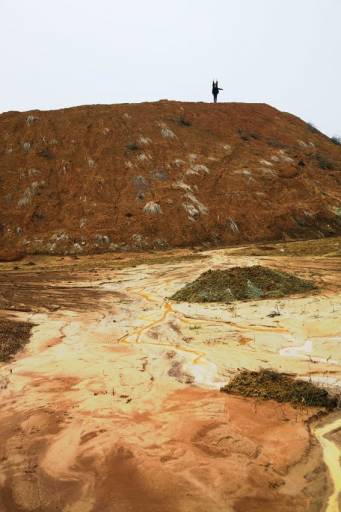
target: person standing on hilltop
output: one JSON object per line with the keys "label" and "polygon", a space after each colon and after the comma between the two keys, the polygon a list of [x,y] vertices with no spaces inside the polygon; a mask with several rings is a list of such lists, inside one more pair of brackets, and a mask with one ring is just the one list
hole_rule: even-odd
{"label": "person standing on hilltop", "polygon": [[212,92],[214,100],[214,103],[217,103],[217,98],[220,90],[224,90],[223,89],[218,87],[218,81],[213,81],[212,86]]}

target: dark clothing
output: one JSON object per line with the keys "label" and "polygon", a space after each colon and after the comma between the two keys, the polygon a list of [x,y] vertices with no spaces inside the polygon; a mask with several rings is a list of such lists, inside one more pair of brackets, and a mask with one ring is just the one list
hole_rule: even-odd
{"label": "dark clothing", "polygon": [[214,100],[214,103],[217,103],[217,98],[220,90],[224,90],[223,89],[218,87],[218,81],[213,81],[212,86],[212,92]]}

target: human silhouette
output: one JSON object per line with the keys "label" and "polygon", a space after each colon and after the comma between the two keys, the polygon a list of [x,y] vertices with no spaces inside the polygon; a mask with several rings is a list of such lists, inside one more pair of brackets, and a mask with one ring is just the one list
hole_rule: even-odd
{"label": "human silhouette", "polygon": [[223,89],[218,87],[218,81],[213,81],[212,86],[212,92],[214,100],[214,103],[217,103],[217,98],[220,90],[224,90]]}

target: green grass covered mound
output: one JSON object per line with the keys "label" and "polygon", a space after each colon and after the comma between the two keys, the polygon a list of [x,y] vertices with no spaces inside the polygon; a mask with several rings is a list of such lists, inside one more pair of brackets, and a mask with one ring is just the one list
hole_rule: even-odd
{"label": "green grass covered mound", "polygon": [[228,303],[239,300],[252,300],[266,298],[278,298],[297,293],[303,293],[317,288],[314,283],[299,278],[293,275],[266,267],[258,266],[252,266],[250,267],[236,267],[225,270],[210,270],[202,274],[193,282],[187,285],[175,293],[171,298],[172,300],[190,302],[221,302]]}
{"label": "green grass covered mound", "polygon": [[270,370],[261,369],[259,372],[246,370],[242,371],[233,378],[229,384],[220,389],[223,392],[244,396],[258,398],[264,400],[275,400],[278,402],[288,402],[297,405],[324,407],[328,409],[332,409],[336,407],[337,401],[336,397],[331,397],[326,390],[316,386],[310,382],[297,379],[291,376]]}

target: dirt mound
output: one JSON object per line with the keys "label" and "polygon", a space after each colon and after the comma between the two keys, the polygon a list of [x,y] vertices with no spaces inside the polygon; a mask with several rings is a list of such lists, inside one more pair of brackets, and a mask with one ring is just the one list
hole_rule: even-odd
{"label": "dirt mound", "polygon": [[55,111],[10,112],[0,115],[0,195],[2,215],[0,227],[0,251],[60,254],[83,254],[120,250],[163,249],[167,247],[198,245],[211,245],[297,238],[315,238],[341,234],[341,147],[296,117],[263,104],[214,104],[161,101],[153,103],[85,106]]}
{"label": "dirt mound", "polygon": [[0,362],[6,361],[10,359],[12,355],[13,355],[29,341],[30,337],[31,330],[34,324],[27,322],[22,322],[10,320],[5,320],[3,318],[0,322]]}
{"label": "dirt mound", "polygon": [[225,270],[210,270],[202,274],[192,283],[188,284],[173,295],[171,299],[178,301],[195,302],[222,302],[229,303],[238,300],[252,300],[256,299],[284,297],[293,294],[306,292],[317,288],[314,283],[299,278],[291,274],[260,266],[253,266],[249,267],[236,267]]}
{"label": "dirt mound", "polygon": [[222,388],[221,391],[232,394],[259,398],[263,400],[275,400],[278,402],[287,402],[298,405],[324,407],[331,410],[337,406],[337,399],[330,396],[326,390],[318,387],[309,382],[298,379],[288,375],[269,370],[262,369],[259,372],[244,370],[234,377],[230,383]]}

